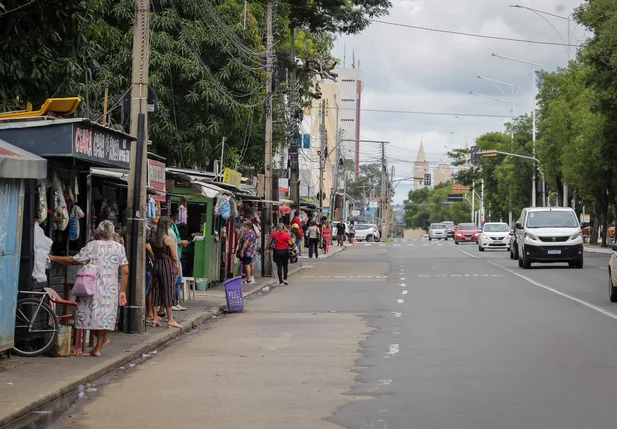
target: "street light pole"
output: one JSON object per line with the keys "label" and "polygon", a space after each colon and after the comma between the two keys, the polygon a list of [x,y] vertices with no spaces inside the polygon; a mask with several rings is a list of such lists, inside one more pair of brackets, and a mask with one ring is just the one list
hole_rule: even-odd
{"label": "street light pole", "polygon": [[[527,77],[531,84],[532,88],[532,104],[533,108],[532,113],[533,153],[533,157],[536,158],[536,136],[537,132],[536,123],[536,81],[535,77],[536,67],[542,67],[536,63],[496,54],[492,53],[491,55],[498,58],[504,59],[510,62],[517,62],[529,65],[532,67],[532,73],[531,78],[517,65],[515,64],[523,73]],[[532,185],[532,207],[536,207],[536,164],[534,161],[534,167]]]}

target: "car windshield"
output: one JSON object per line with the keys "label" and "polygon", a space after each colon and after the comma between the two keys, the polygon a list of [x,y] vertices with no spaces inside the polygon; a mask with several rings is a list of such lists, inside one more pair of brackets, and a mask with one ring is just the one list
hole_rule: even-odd
{"label": "car windshield", "polygon": [[467,223],[469,224],[459,224],[458,226],[458,230],[476,230],[477,228],[475,224],[471,224]]}
{"label": "car windshield", "polygon": [[371,228],[371,225],[361,224],[357,224],[355,228],[357,231],[360,230],[367,230]]}
{"label": "car windshield", "polygon": [[443,222],[444,225],[448,228],[453,228],[455,224],[453,223],[455,222]]}
{"label": "car windshield", "polygon": [[446,229],[445,225],[443,224],[431,224],[430,229]]}
{"label": "car windshield", "polygon": [[486,224],[484,227],[484,232],[509,232],[510,230],[507,224]]}
{"label": "car windshield", "polygon": [[532,228],[574,228],[578,227],[578,223],[575,214],[569,211],[541,211],[537,212],[530,212],[527,218],[527,227]]}

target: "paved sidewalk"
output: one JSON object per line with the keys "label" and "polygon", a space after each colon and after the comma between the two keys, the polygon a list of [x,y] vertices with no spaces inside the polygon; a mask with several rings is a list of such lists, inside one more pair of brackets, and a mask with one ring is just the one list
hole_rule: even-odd
{"label": "paved sidewalk", "polygon": [[[5,425],[78,388],[79,385],[85,385],[114,370],[126,366],[135,365],[131,363],[145,354],[156,353],[155,349],[183,333],[221,314],[226,306],[225,291],[223,285],[203,292],[197,291],[197,299],[182,302],[188,310],[174,313],[174,318],[182,325],[182,329],[169,329],[162,321],[162,327],[148,327],[146,333],[132,335],[116,332],[110,333],[111,343],[104,350],[102,358],[94,358],[88,355],[59,358],[40,357],[36,358],[26,358],[15,356],[10,359],[0,359],[0,427]],[[245,297],[261,293],[265,287],[274,288],[279,284],[274,278],[264,278],[256,276],[256,284],[243,285],[243,293]],[[302,263],[291,264],[289,275],[292,276],[302,269]],[[345,248],[332,249],[329,257],[340,252]]]}
{"label": "paved sidewalk", "polygon": [[609,247],[603,248],[599,245],[595,245],[585,244],[584,249],[586,252],[597,253],[611,254],[612,253],[612,249],[609,244]]}

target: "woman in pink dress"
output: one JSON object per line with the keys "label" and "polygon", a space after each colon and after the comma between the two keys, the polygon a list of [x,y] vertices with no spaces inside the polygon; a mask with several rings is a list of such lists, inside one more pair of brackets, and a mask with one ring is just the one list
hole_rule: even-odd
{"label": "woman in pink dress", "polygon": [[[118,305],[123,306],[127,303],[126,290],[128,282],[128,263],[124,248],[120,243],[113,241],[115,234],[115,229],[112,222],[105,220],[100,223],[96,231],[97,239],[90,242],[75,256],[60,256],[48,255],[52,262],[67,265],[83,265],[92,260],[98,265],[98,271],[95,294],[91,296],[77,298],[77,313],[75,323],[77,329],[91,330],[97,336],[97,342],[95,346],[90,352],[91,356],[100,357],[102,349],[109,344],[110,340],[106,333],[115,329]],[[120,268],[122,276],[120,285],[118,282],[118,272]]]}
{"label": "woman in pink dress", "polygon": [[329,248],[332,238],[332,230],[330,224],[330,222],[326,220],[323,224],[322,227],[322,237],[324,241],[324,251],[327,255],[329,252]]}

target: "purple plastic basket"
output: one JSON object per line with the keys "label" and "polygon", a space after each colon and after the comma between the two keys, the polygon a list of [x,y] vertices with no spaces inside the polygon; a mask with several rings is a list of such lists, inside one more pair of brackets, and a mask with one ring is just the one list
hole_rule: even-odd
{"label": "purple plastic basket", "polygon": [[238,276],[227,280],[223,282],[225,289],[228,311],[232,312],[236,312],[243,311],[244,307],[242,284],[242,277]]}

